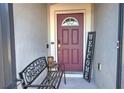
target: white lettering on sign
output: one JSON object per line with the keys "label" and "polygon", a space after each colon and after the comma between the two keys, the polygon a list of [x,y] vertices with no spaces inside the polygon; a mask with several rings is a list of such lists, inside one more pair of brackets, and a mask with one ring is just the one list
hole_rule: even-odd
{"label": "white lettering on sign", "polygon": [[88,47],[87,49],[87,53],[91,53],[91,47]]}
{"label": "white lettering on sign", "polygon": [[89,66],[90,65],[90,61],[88,60],[86,60],[86,65]]}
{"label": "white lettering on sign", "polygon": [[87,54],[87,59],[91,59],[91,54]]}
{"label": "white lettering on sign", "polygon": [[84,79],[88,79],[88,73],[85,73],[84,77],[86,78]]}
{"label": "white lettering on sign", "polygon": [[89,69],[91,68],[87,67],[85,69],[86,72],[89,72]]}
{"label": "white lettering on sign", "polygon": [[92,41],[89,41],[88,44],[89,47],[92,47]]}
{"label": "white lettering on sign", "polygon": [[93,39],[93,35],[91,34],[89,34],[89,40],[92,40]]}
{"label": "white lettering on sign", "polygon": [[86,56],[85,62],[84,73],[84,79],[85,79],[90,82],[90,78],[91,74],[90,71],[91,73],[91,68],[92,62],[91,64],[92,61],[94,48],[95,36],[95,32],[89,32],[88,37],[87,47]]}

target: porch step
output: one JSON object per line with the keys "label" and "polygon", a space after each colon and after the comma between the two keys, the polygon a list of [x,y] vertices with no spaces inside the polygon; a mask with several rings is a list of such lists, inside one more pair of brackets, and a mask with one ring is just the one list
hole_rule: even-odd
{"label": "porch step", "polygon": [[77,72],[67,71],[65,73],[67,78],[68,77],[78,77],[76,78],[82,77],[83,79],[83,72]]}

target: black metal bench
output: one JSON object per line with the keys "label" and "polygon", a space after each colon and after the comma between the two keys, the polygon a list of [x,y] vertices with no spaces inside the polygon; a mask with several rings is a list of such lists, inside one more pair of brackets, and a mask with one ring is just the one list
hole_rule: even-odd
{"label": "black metal bench", "polygon": [[[64,69],[64,65],[62,64],[60,65],[59,63],[58,68],[59,68],[58,70],[50,71],[49,72],[49,68],[45,57],[41,57],[35,60],[27,66],[24,70],[19,73],[20,78],[23,82],[22,81],[22,86],[24,89],[31,88],[47,89],[58,89],[61,81],[62,76],[64,75],[64,82],[66,85],[66,79]],[[38,84],[34,84],[32,83],[36,81],[35,80],[39,77],[42,72],[43,74],[43,71],[46,72],[46,76],[42,75],[45,77],[43,79],[38,81],[40,83]]]}

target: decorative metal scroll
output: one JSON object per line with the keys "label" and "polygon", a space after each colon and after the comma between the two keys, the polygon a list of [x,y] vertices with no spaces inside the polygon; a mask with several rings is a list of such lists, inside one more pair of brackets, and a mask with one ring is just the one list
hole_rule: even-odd
{"label": "decorative metal scroll", "polygon": [[85,80],[87,80],[89,83],[91,79],[91,76],[92,64],[94,52],[95,42],[96,32],[89,32],[88,35],[87,45],[86,56],[85,61],[84,74],[83,76]]}
{"label": "decorative metal scroll", "polygon": [[77,19],[73,17],[69,17],[65,18],[62,22],[62,26],[79,26],[79,23]]}
{"label": "decorative metal scroll", "polygon": [[24,76],[22,76],[24,79],[24,83],[27,85],[32,83],[39,75],[47,66],[46,60],[45,57],[40,57],[42,58],[37,59],[27,66],[20,74]]}

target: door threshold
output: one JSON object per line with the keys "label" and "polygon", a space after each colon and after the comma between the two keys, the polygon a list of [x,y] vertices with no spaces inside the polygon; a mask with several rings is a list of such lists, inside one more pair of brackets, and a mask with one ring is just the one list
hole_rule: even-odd
{"label": "door threshold", "polygon": [[82,77],[83,79],[83,72],[78,72],[70,71],[66,71],[65,73],[67,78],[68,77],[81,78]]}

